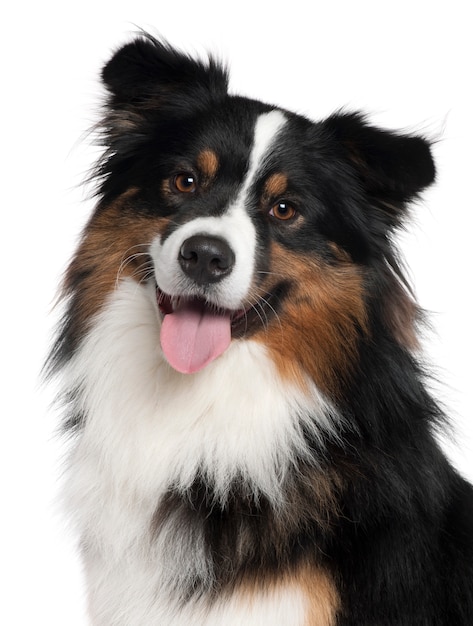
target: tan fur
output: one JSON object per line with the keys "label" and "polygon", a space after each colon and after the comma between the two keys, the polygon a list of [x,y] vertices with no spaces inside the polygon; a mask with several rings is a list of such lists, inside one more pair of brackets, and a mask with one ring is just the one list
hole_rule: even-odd
{"label": "tan fur", "polygon": [[[92,317],[98,312],[108,296],[115,288],[117,281],[123,277],[131,277],[138,282],[143,281],[151,268],[147,250],[154,237],[165,229],[167,220],[150,216],[138,216],[135,212],[131,212],[131,204],[138,190],[132,189],[125,193],[112,204],[102,209],[86,227],[78,251],[66,273],[64,287],[66,293],[76,284],[75,290],[79,297],[79,308],[75,311],[77,327],[83,330],[87,327]],[[78,284],[78,279],[83,277]]]}
{"label": "tan fur", "polygon": [[217,155],[213,150],[209,149],[205,149],[198,155],[197,160],[197,164],[200,170],[204,175],[206,177],[210,179],[214,178],[216,176],[219,166],[219,159]]}
{"label": "tan fur", "polygon": [[314,565],[304,564],[294,571],[281,576],[267,574],[265,578],[250,578],[242,582],[235,592],[241,599],[242,604],[250,606],[262,596],[273,594],[277,595],[286,591],[301,592],[305,600],[305,608],[306,612],[305,621],[301,626],[335,626],[340,604],[340,598],[333,579],[326,569]]}
{"label": "tan fur", "polygon": [[264,185],[263,198],[272,199],[277,197],[281,197],[287,190],[288,182],[287,176],[283,173],[278,172],[269,176]]}
{"label": "tan fur", "polygon": [[337,615],[340,605],[340,598],[333,579],[328,572],[320,568],[310,567],[308,566],[300,570],[298,577],[298,583],[307,597],[308,607],[307,619],[304,626],[335,626]]}
{"label": "tan fur", "polygon": [[282,376],[299,384],[303,372],[308,373],[323,392],[337,394],[339,376],[350,373],[357,351],[358,331],[367,332],[366,312],[363,300],[362,277],[358,268],[350,262],[340,262],[336,265],[330,265],[320,260],[314,260],[285,249],[277,243],[272,243],[272,280],[282,281],[286,276],[289,282],[294,275],[298,278],[292,282],[292,290],[284,302],[278,318],[272,320],[268,332],[264,328],[257,333],[255,338],[267,346]]}

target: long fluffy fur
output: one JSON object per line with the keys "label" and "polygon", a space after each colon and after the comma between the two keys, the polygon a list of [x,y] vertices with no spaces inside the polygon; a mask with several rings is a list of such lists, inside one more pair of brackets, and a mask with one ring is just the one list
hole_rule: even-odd
{"label": "long fluffy fur", "polygon": [[[435,170],[426,138],[376,129],[360,114],[337,113],[318,123],[268,105],[227,94],[227,71],[214,61],[195,60],[145,34],[118,51],[102,71],[109,95],[102,127],[106,150],[97,170],[100,198],[66,274],[63,293],[67,308],[49,362],[50,373],[61,374],[66,429],[74,435],[65,499],[80,538],[88,587],[91,622],[96,626],[260,625],[327,626],[466,626],[473,623],[473,490],[450,465],[433,436],[445,418],[426,388],[416,335],[419,314],[401,270],[392,236],[405,220],[409,204],[434,180]],[[187,302],[207,315],[228,316],[232,334],[230,347],[200,370],[185,375],[171,367],[160,337],[164,318]],[[232,251],[230,268],[191,273],[182,252],[184,241],[201,236]],[[176,182],[183,172],[188,189]]]}

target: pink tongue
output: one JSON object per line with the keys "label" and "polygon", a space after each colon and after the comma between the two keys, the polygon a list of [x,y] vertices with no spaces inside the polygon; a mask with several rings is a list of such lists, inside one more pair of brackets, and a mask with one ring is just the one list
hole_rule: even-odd
{"label": "pink tongue", "polygon": [[193,373],[199,371],[224,352],[230,344],[231,338],[231,323],[229,314],[219,314],[207,311],[201,302],[183,304],[171,313],[165,315],[162,323],[160,339],[162,348],[167,360],[173,368],[182,373]]}

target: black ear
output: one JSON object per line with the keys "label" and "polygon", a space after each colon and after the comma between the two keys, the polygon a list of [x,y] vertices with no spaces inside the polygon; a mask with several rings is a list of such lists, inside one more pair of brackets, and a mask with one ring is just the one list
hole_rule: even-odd
{"label": "black ear", "polygon": [[400,134],[370,126],[361,114],[335,114],[326,121],[327,127],[340,143],[345,157],[354,169],[364,191],[374,205],[381,208],[389,226],[400,222],[405,204],[414,198],[435,180],[435,169],[429,142],[420,136]]}
{"label": "black ear", "polygon": [[109,107],[116,110],[132,108],[136,112],[172,106],[182,109],[207,105],[210,101],[224,97],[227,92],[228,77],[226,71],[211,58],[207,62],[196,60],[143,32],[143,35],[119,49],[102,70],[102,78],[111,95]]}

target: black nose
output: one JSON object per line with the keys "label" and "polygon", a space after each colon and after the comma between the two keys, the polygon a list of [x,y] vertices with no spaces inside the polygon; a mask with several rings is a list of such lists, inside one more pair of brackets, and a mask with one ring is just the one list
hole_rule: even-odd
{"label": "black nose", "polygon": [[234,253],[226,241],[217,237],[202,235],[196,235],[185,240],[180,249],[179,258],[179,262],[185,274],[191,278],[196,283],[202,285],[217,282],[226,276],[232,271],[235,261],[235,257]]}

